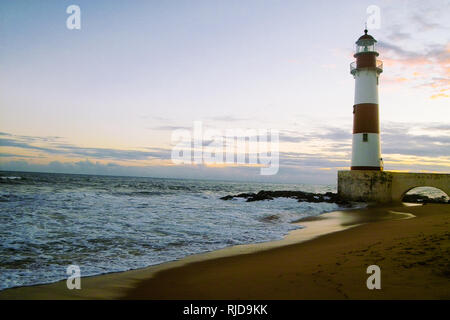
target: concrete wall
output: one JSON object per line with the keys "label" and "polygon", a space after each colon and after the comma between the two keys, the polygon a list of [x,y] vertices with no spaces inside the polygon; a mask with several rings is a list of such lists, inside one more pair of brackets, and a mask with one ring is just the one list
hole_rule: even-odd
{"label": "concrete wall", "polygon": [[450,196],[450,174],[420,173],[405,173],[384,171],[356,170],[338,171],[338,192],[341,197],[353,201],[358,201],[382,203],[397,202],[401,201],[405,193],[413,188],[425,186],[438,188]]}

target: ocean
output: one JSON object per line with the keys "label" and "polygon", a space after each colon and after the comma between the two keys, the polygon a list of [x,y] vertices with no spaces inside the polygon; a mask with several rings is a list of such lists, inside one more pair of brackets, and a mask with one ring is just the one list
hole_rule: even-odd
{"label": "ocean", "polygon": [[263,242],[281,239],[290,231],[299,227],[291,223],[299,219],[339,209],[338,205],[330,203],[300,203],[293,199],[279,198],[271,201],[247,202],[243,198],[229,201],[219,200],[222,196],[244,192],[256,192],[260,190],[297,190],[320,193],[336,192],[336,185],[279,184],[149,178],[14,172],[0,172],[0,290],[13,287],[55,282],[67,278],[66,269],[69,265],[79,265],[82,276],[86,276],[135,269],[179,259],[189,255],[211,251],[234,245]]}

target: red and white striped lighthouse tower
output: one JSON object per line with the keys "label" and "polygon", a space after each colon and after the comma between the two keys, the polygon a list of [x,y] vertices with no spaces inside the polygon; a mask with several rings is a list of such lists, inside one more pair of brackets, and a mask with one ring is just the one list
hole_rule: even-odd
{"label": "red and white striped lighthouse tower", "polygon": [[382,62],[376,59],[379,55],[375,48],[376,41],[372,36],[368,34],[366,29],[361,37],[356,42],[355,62],[351,63],[350,70],[355,80],[355,94],[353,110],[353,130],[352,153],[351,170],[382,170],[382,163],[380,147],[380,138],[378,100],[378,80],[379,76],[382,71]]}

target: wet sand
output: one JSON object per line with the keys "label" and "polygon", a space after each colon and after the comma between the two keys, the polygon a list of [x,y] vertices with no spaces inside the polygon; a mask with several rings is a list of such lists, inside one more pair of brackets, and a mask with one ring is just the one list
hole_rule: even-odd
{"label": "wet sand", "polygon": [[[403,206],[341,211],[324,214],[315,219],[309,219],[297,222],[307,228],[293,231],[281,241],[232,247],[205,254],[195,255],[173,262],[138,270],[82,278],[80,290],[68,290],[64,280],[53,284],[9,289],[0,292],[0,299],[224,299],[450,299],[450,205],[429,204],[422,206]],[[374,263],[381,268],[381,290],[368,290],[366,286],[367,277],[366,268]]]}

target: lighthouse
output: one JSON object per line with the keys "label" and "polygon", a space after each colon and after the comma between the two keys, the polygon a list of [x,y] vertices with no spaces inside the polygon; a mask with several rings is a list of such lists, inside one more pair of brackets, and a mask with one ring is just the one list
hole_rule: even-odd
{"label": "lighthouse", "polygon": [[441,189],[450,196],[450,174],[438,173],[412,173],[384,171],[380,152],[378,87],[379,77],[383,70],[382,62],[376,59],[379,55],[375,47],[377,41],[364,30],[364,34],[356,41],[355,61],[350,64],[350,71],[355,80],[355,94],[353,110],[353,132],[351,170],[339,170],[337,187],[339,197],[346,200],[373,203],[401,203],[406,192],[412,188],[419,186],[431,186]]}
{"label": "lighthouse", "polygon": [[377,60],[378,54],[375,47],[376,41],[371,35],[367,34],[368,30],[365,28],[364,33],[356,42],[356,48],[354,56],[356,60],[350,64],[350,71],[355,80],[355,92],[353,110],[353,129],[351,170],[382,170],[382,163],[380,147],[379,109],[378,92],[379,75],[382,71],[382,62]]}

